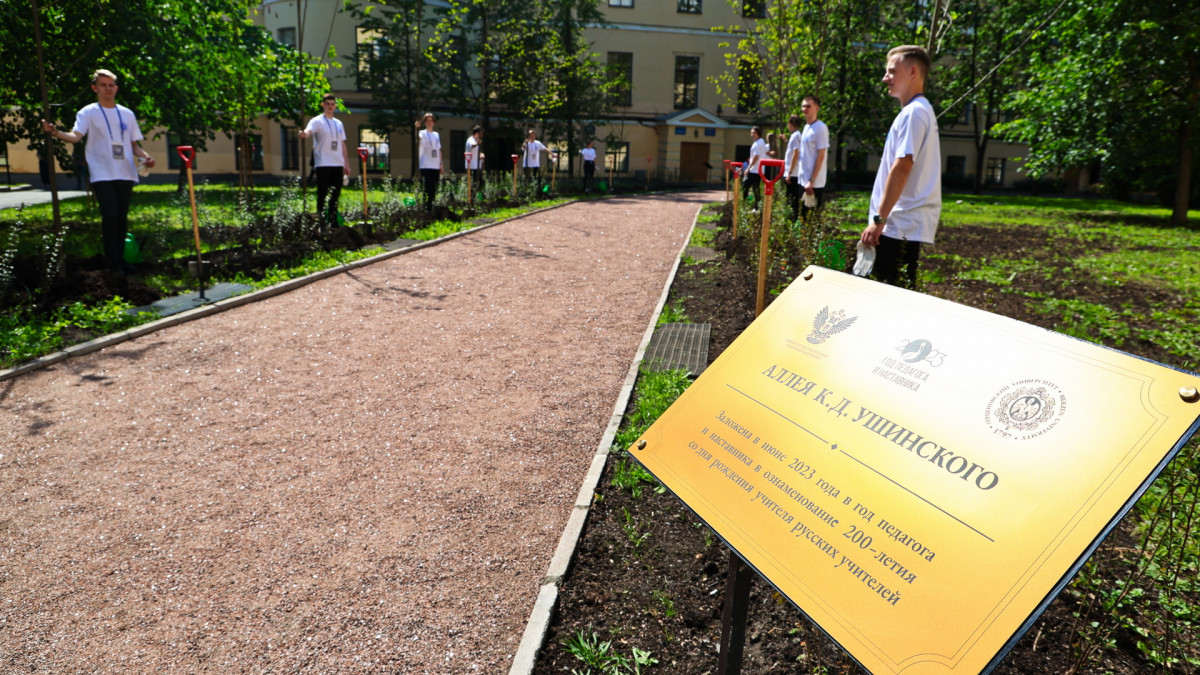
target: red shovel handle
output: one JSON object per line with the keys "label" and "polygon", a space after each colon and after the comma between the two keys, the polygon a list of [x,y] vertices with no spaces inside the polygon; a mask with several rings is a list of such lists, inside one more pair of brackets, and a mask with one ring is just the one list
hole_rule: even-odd
{"label": "red shovel handle", "polygon": [[365,147],[358,147],[357,150],[358,155],[363,162],[367,162],[369,154],[369,149]]}
{"label": "red shovel handle", "polygon": [[192,168],[195,151],[194,146],[177,146],[177,151],[179,156],[185,163],[187,168]]}
{"label": "red shovel handle", "polygon": [[[772,195],[774,185],[780,179],[785,162],[781,159],[763,159],[759,161],[760,171],[760,176],[766,187],[765,194]],[[774,173],[774,179],[769,179],[765,170],[768,167],[775,167],[779,169]]]}

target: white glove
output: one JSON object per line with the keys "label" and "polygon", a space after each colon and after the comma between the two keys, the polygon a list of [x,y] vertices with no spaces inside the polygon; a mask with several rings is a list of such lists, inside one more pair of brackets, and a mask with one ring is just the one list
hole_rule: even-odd
{"label": "white glove", "polygon": [[875,258],[875,247],[865,245],[862,241],[858,241],[856,249],[856,260],[853,269],[853,274],[860,277],[866,277],[871,272]]}
{"label": "white glove", "polygon": [[817,202],[815,193],[811,193],[805,192],[803,196],[803,202],[804,206],[811,209],[817,207]]}

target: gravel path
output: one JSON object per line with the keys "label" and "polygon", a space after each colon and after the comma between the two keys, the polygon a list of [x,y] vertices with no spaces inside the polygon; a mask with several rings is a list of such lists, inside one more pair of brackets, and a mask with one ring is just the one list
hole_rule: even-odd
{"label": "gravel path", "polygon": [[168,329],[0,383],[0,672],[299,672],[506,673],[554,548],[672,266],[700,206],[721,193],[693,193],[574,204],[506,223],[305,286],[298,290]]}

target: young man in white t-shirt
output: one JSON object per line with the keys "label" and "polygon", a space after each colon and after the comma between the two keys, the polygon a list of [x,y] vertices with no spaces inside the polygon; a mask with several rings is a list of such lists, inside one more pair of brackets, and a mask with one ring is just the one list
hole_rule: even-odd
{"label": "young man in white t-shirt", "polygon": [[418,132],[418,142],[419,169],[421,174],[425,193],[424,206],[425,213],[432,213],[432,206],[436,196],[441,175],[444,171],[443,156],[439,133],[433,129],[437,119],[432,113],[426,112],[423,116],[421,123],[426,127]]}
{"label": "young man in white t-shirt", "polygon": [[801,125],[802,118],[798,115],[793,114],[789,118],[787,127],[790,135],[785,152],[785,161],[784,174],[787,197],[791,212],[791,216],[793,220],[799,217],[800,198],[801,190],[799,179],[800,175]]}
{"label": "young man in white t-shirt", "polygon": [[[341,188],[343,184],[343,177],[350,173],[345,131],[342,122],[334,117],[337,106],[337,98],[332,94],[326,94],[322,100],[323,114],[311,119],[305,129],[298,133],[300,138],[313,138],[314,171],[318,180],[317,212],[327,225],[336,224]],[[328,196],[328,210],[326,210],[326,200]]]}
{"label": "young man in white t-shirt", "polygon": [[481,126],[477,125],[472,128],[471,136],[466,140],[465,152],[467,156],[467,170],[470,172],[474,190],[478,192],[484,188],[484,179],[482,171],[484,156],[482,152],[481,140],[483,131]]}
{"label": "young man in white t-shirt", "polygon": [[910,288],[916,286],[920,243],[933,243],[941,211],[941,178],[940,145],[935,112],[923,92],[931,65],[930,57],[922,47],[909,45],[894,48],[889,53],[884,80],[890,94],[903,105],[889,130],[870,201],[869,224],[860,237],[863,244],[876,248],[873,274],[878,280],[894,285],[900,285],[900,266],[904,267],[904,278]]}
{"label": "young man in white t-shirt", "polygon": [[124,249],[127,230],[127,218],[133,187],[139,180],[135,157],[143,159],[147,168],[155,166],[155,161],[139,144],[143,136],[134,113],[128,108],[114,103],[118,89],[116,76],[110,71],[101,69],[94,72],[91,87],[97,95],[97,102],[86,106],[78,111],[73,131],[67,132],[58,130],[55,124],[42,120],[43,131],[67,142],[77,143],[89,136],[85,152],[92,187],[102,218],[102,239],[105,264],[109,271],[122,275],[132,270],[124,261]]}
{"label": "young man in white t-shirt", "polygon": [[816,205],[810,208],[805,202],[801,207],[801,217],[804,222],[808,221],[809,212],[822,207],[827,176],[826,156],[829,145],[829,132],[826,124],[818,119],[820,101],[816,96],[810,95],[803,99],[802,110],[806,123],[801,135],[800,146],[800,186],[807,197],[806,201],[815,199]]}
{"label": "young man in white t-shirt", "polygon": [[594,148],[594,141],[589,140],[585,148],[580,151],[583,162],[583,187],[585,193],[590,193],[591,183],[595,174],[596,166],[595,162],[596,158],[596,152]]}
{"label": "young man in white t-shirt", "polygon": [[542,151],[547,151],[547,147],[538,140],[535,133],[532,129],[527,132],[527,138],[522,147],[522,165],[526,178],[537,179],[540,173],[540,159]]}
{"label": "young man in white t-shirt", "polygon": [[750,189],[755,189],[756,203],[761,202],[761,190],[760,163],[762,159],[768,158],[767,144],[762,137],[762,129],[759,125],[751,128],[751,136],[753,140],[750,150],[750,155],[743,169],[743,183],[742,187],[743,199],[748,199]]}

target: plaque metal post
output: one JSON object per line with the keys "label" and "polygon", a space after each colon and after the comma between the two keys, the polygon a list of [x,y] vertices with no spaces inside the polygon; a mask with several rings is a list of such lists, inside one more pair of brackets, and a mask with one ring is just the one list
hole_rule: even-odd
{"label": "plaque metal post", "polygon": [[750,567],[731,549],[728,549],[728,568],[724,604],[718,671],[718,675],[738,675],[741,671],[744,650],[746,623],[752,574]]}

